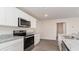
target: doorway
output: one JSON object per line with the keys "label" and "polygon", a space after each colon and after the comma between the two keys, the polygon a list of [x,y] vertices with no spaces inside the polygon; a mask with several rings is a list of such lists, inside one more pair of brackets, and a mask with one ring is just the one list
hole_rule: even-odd
{"label": "doorway", "polygon": [[66,34],[66,24],[63,22],[59,23],[57,23],[57,29],[56,40],[58,40],[58,35],[61,34]]}

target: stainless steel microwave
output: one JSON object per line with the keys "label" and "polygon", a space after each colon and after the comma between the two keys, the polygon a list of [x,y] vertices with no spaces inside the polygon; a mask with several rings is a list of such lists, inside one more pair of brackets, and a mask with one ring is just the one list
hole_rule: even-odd
{"label": "stainless steel microwave", "polygon": [[22,18],[18,17],[18,27],[23,27],[30,28],[31,25],[30,21],[28,21]]}

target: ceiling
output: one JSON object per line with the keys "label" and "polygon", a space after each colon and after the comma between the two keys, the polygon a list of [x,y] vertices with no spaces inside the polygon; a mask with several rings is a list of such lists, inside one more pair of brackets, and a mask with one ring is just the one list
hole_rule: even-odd
{"label": "ceiling", "polygon": [[[27,13],[40,20],[51,19],[55,19],[68,18],[75,17],[79,17],[79,7],[19,7],[19,9],[20,9]],[[45,16],[46,13],[47,16]]]}

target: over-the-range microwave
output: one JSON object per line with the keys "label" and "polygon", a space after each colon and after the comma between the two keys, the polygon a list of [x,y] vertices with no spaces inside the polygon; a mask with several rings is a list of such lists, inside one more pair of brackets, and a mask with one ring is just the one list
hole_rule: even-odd
{"label": "over-the-range microwave", "polygon": [[30,21],[28,21],[22,18],[18,17],[18,27],[22,27],[29,28],[31,27],[31,25]]}

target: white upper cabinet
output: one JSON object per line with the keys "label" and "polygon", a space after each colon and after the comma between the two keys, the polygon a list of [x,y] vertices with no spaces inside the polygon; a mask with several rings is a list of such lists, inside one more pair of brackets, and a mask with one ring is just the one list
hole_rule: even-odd
{"label": "white upper cabinet", "polygon": [[32,22],[31,23],[31,27],[29,28],[36,28],[36,19],[33,17],[22,11],[18,9],[19,11],[19,15],[18,13],[19,17],[26,19],[25,20]]}
{"label": "white upper cabinet", "polygon": [[6,18],[5,16],[6,20],[7,23],[5,23],[9,26],[18,26],[18,13],[16,12],[18,12],[16,8],[8,7],[5,9]]}
{"label": "white upper cabinet", "polygon": [[16,8],[18,11],[18,17],[22,18],[26,20],[28,17],[25,15],[27,14],[22,11]]}
{"label": "white upper cabinet", "polygon": [[0,25],[5,25],[6,23],[5,12],[5,8],[1,7],[0,8]]}
{"label": "white upper cabinet", "polygon": [[31,27],[29,28],[36,28],[36,19],[26,13],[22,11],[17,8],[13,7],[2,7],[4,8],[0,7],[0,25],[13,26],[18,26],[18,17],[20,17],[26,20],[31,22]]}
{"label": "white upper cabinet", "polygon": [[36,28],[36,24],[37,20],[33,18],[31,20],[31,28]]}

